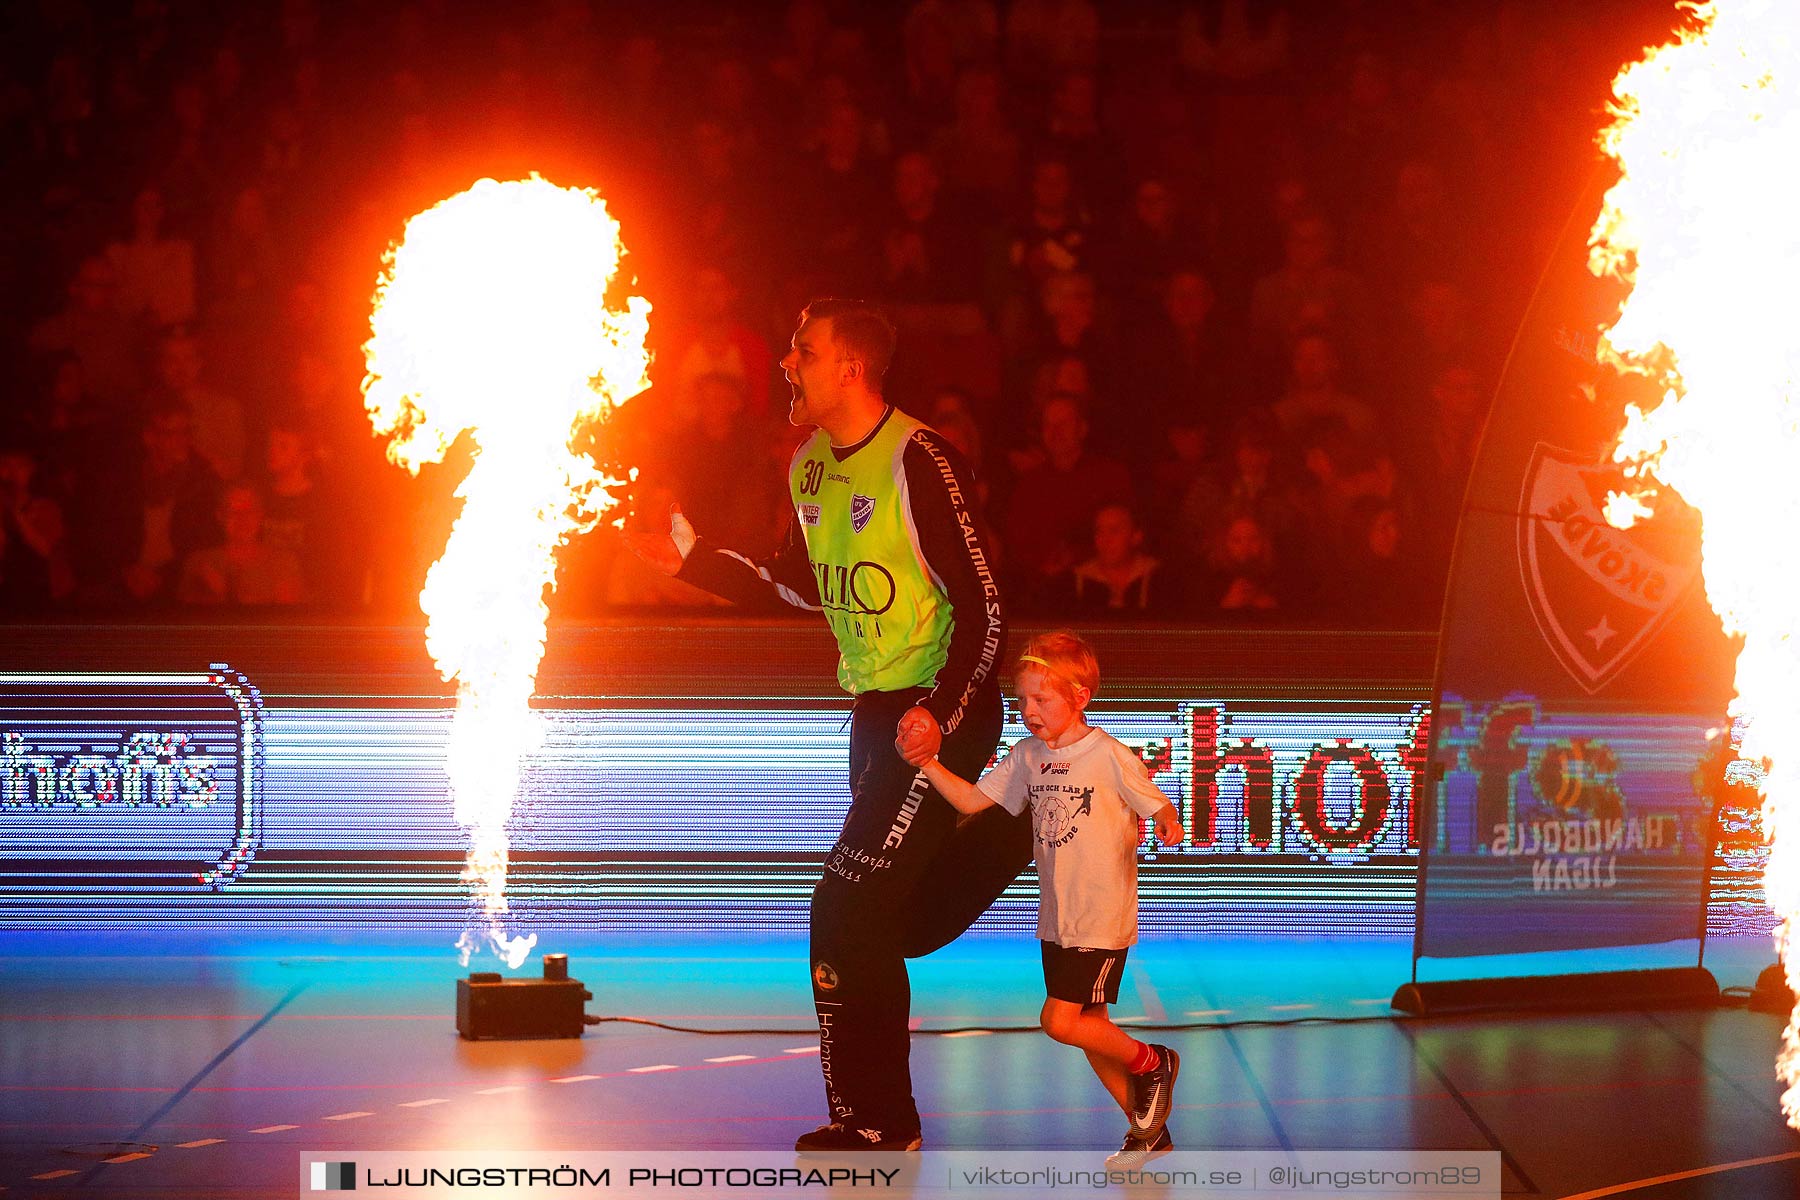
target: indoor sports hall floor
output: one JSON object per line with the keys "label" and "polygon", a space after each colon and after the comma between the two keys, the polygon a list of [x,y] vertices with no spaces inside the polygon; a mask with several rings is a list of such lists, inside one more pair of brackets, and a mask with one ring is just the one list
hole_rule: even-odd
{"label": "indoor sports hall floor", "polygon": [[[596,998],[588,1012],[726,1032],[701,1034],[609,1021],[577,1040],[469,1043],[453,1032],[455,952],[439,940],[389,944],[292,938],[213,940],[170,934],[69,935],[0,934],[0,1192],[6,1196],[293,1196],[299,1152],[475,1147],[532,1150],[783,1149],[821,1118],[822,1101],[801,938],[549,937]],[[1211,939],[1147,941],[1132,954],[1116,1014],[1126,1024],[1187,1027],[1159,1034],[1184,1060],[1171,1128],[1181,1149],[1486,1149],[1502,1153],[1506,1196],[1800,1197],[1800,1137],[1782,1123],[1773,1068],[1780,1020],[1742,1008],[1394,1019],[1387,1000],[1409,972],[1409,945],[1394,939],[1259,942]],[[1122,1124],[1079,1055],[1034,1033],[977,1032],[1031,1022],[1042,997],[1037,948],[1029,939],[977,934],[914,966],[914,1076],[929,1147],[1112,1150]],[[1723,987],[1748,986],[1773,953],[1761,938],[1713,941],[1706,958]]]}

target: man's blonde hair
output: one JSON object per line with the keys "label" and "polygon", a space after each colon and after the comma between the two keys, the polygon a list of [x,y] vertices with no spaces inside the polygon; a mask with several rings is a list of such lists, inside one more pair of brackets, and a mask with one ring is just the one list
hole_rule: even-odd
{"label": "man's blonde hair", "polygon": [[1097,659],[1091,647],[1079,635],[1067,630],[1056,630],[1033,636],[1015,662],[1014,677],[1028,668],[1042,669],[1055,686],[1072,702],[1078,689],[1086,689],[1091,699],[1099,688],[1099,672]]}

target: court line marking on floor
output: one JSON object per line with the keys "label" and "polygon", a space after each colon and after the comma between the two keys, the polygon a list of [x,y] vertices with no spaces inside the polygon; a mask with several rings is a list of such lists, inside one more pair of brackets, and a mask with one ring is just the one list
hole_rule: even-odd
{"label": "court line marking on floor", "polygon": [[32,1179],[38,1181],[47,1181],[66,1177],[78,1174],[78,1171],[71,1169],[61,1169],[34,1175]]}
{"label": "court line marking on floor", "polygon": [[1205,1017],[1229,1015],[1233,1010],[1226,1008],[1222,1009],[1190,1010],[1186,1011],[1184,1015],[1192,1017]]}
{"label": "court line marking on floor", "polygon": [[1800,1150],[1710,1166],[1631,1181],[1561,1197],[1560,1200],[1591,1200],[1672,1182],[1782,1161],[1800,1159]]}
{"label": "court line marking on floor", "polygon": [[1409,1055],[1413,1062],[1423,1064],[1470,1123],[1488,1143],[1489,1147],[1501,1155],[1503,1169],[1511,1171],[1529,1193],[1538,1193],[1540,1189],[1500,1137],[1476,1109],[1472,1099],[1451,1080],[1446,1069],[1438,1063],[1403,1021],[1392,1026],[1406,1042]]}
{"label": "court line marking on floor", "polygon": [[1291,1003],[1289,1004],[1268,1005],[1266,1010],[1274,1012],[1301,1011],[1316,1008],[1313,1003]]}
{"label": "court line marking on floor", "polygon": [[101,1159],[104,1164],[118,1164],[127,1163],[153,1157],[153,1153],[145,1152],[132,1152],[124,1154]]}
{"label": "court line marking on floor", "polygon": [[1151,981],[1147,969],[1140,963],[1134,960],[1127,960],[1127,971],[1131,974],[1134,986],[1145,1013],[1153,1023],[1161,1024],[1168,1022],[1168,1013]]}
{"label": "court line marking on floor", "polygon": [[992,1031],[983,1029],[977,1029],[975,1030],[965,1030],[949,1032],[942,1035],[941,1036],[947,1039],[954,1038],[977,1037],[990,1035]]}
{"label": "court line marking on floor", "polygon": [[192,1149],[222,1143],[227,1139],[217,1138],[205,1138],[176,1144],[175,1148]]}
{"label": "court line marking on floor", "polygon": [[[1227,1051],[1232,1057],[1250,1092],[1282,1151],[1291,1154],[1296,1150],[1293,1142],[1282,1123],[1278,1112],[1244,1048],[1238,1031],[1230,1025],[1223,1025],[1221,1029]],[[1202,984],[1197,989],[1202,1002],[1212,1006],[1216,1006],[1209,989]]]}
{"label": "court line marking on floor", "polygon": [[[1742,1098],[1751,1108],[1761,1109],[1765,1103],[1760,1085],[1754,1090],[1712,1061],[1703,1050],[1682,1033],[1658,1017],[1655,1012],[1646,1011],[1641,1014],[1644,1020],[1702,1064],[1708,1076],[1718,1080]],[[1770,1123],[1781,1125],[1785,1129],[1785,1123],[1778,1114],[1769,1113]]]}
{"label": "court line marking on floor", "polygon": [[[301,982],[294,985],[274,1003],[271,1008],[215,1055],[130,1133],[120,1140],[126,1142],[138,1142],[181,1103],[209,1075],[268,1024],[309,986],[309,982]],[[80,1182],[83,1187],[92,1184],[110,1160],[103,1160],[84,1172]]]}
{"label": "court line marking on floor", "polygon": [[[705,1069],[698,1065],[656,1064],[603,1075],[581,1075],[553,1078],[541,1081],[546,1083],[573,1082],[673,1070]],[[758,1063],[793,1061],[791,1056],[818,1053],[817,1045],[783,1051],[783,1056],[760,1058],[750,1055],[731,1055],[705,1061],[716,1065],[741,1062]],[[294,1130],[302,1127],[294,1124],[277,1124],[250,1129],[249,1134],[264,1135]],[[322,1117],[327,1121],[346,1121],[377,1115],[371,1111],[358,1110]],[[525,1091],[529,1085],[503,1085],[476,1091],[480,1095],[494,1095]],[[418,1108],[450,1102],[447,1098],[434,1098],[400,1103],[398,1107]],[[154,1156],[146,1153],[135,1153],[102,1161],[106,1163],[123,1163]],[[192,1148],[221,1143],[227,1139],[210,1138],[182,1144],[180,1148]],[[67,1171],[32,1177],[36,1179],[55,1179],[80,1173],[74,1170]]]}

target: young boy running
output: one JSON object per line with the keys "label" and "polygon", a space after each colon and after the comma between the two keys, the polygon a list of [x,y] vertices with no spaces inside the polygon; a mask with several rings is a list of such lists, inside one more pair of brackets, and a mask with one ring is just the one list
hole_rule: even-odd
{"label": "young boy running", "polygon": [[1131,750],[1105,732],[1085,723],[1085,709],[1099,684],[1097,661],[1090,647],[1075,634],[1059,631],[1034,637],[1018,659],[1015,676],[1022,718],[1032,736],[1017,743],[1001,763],[975,783],[966,782],[929,755],[904,755],[957,810],[970,815],[996,805],[1016,815],[1031,808],[1042,894],[1038,926],[1047,992],[1040,1023],[1051,1039],[1083,1049],[1098,1078],[1131,1120],[1124,1144],[1108,1165],[1134,1165],[1174,1148],[1166,1125],[1179,1066],[1179,1056],[1166,1046],[1139,1043],[1111,1022],[1106,1006],[1116,1003],[1127,948],[1137,941],[1136,850],[1142,817],[1153,819],[1157,839],[1168,845],[1185,837],[1175,809]]}

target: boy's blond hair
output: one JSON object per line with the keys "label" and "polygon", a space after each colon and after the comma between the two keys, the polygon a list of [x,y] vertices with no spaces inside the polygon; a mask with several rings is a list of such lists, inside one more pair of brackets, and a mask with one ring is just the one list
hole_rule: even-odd
{"label": "boy's blond hair", "polygon": [[1042,669],[1052,683],[1073,703],[1077,690],[1086,689],[1090,698],[1098,691],[1099,673],[1097,659],[1091,647],[1079,635],[1067,630],[1056,630],[1032,636],[1013,667],[1015,677],[1027,668]]}

